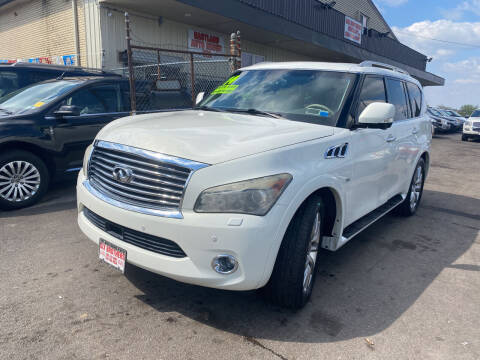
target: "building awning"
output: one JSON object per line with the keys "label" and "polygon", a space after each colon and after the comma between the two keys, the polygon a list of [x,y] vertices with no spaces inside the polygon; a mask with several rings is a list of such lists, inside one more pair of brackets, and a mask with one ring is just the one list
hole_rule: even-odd
{"label": "building awning", "polygon": [[[367,60],[391,64],[407,71],[425,86],[439,86],[444,85],[444,79],[425,70],[427,57],[393,39],[377,37],[362,39],[363,43],[359,45],[343,38],[345,16],[335,10],[318,10],[318,17],[325,16],[312,23],[310,19],[288,19],[275,13],[274,0],[255,1],[251,0],[164,0],[160,1],[150,0],[136,0],[134,10],[130,0],[100,0],[103,6],[109,6],[119,9],[128,9],[157,16],[162,16],[169,19],[218,32],[228,34],[236,30],[240,30],[243,38],[257,43],[287,50],[322,61],[358,63]],[[322,11],[332,11],[326,14]],[[271,5],[271,10],[267,7]]]}

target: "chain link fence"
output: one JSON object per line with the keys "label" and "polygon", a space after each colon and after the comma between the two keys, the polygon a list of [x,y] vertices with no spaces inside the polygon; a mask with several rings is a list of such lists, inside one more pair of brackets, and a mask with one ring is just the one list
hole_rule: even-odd
{"label": "chain link fence", "polygon": [[198,93],[203,92],[207,95],[224,82],[233,70],[229,55],[213,55],[182,50],[174,50],[131,45],[131,56],[128,67],[114,70],[130,79],[130,91],[134,93],[135,100],[132,104],[132,112],[137,112],[168,109],[190,108],[195,105],[195,98]]}

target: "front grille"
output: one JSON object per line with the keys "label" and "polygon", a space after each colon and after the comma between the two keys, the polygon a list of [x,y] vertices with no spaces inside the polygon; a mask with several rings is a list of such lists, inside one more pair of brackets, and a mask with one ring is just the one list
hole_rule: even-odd
{"label": "front grille", "polygon": [[480,122],[473,122],[473,127],[477,127],[480,128]]}
{"label": "front grille", "polygon": [[[94,147],[89,164],[89,179],[92,186],[101,193],[120,202],[143,208],[173,211],[179,211],[186,183],[192,170],[186,167],[142,155],[144,152],[138,149],[138,153],[125,151],[112,147],[103,147],[98,145]],[[131,172],[131,177],[128,181],[123,183],[115,178],[114,171],[117,167]]]}
{"label": "front grille", "polygon": [[84,208],[84,215],[91,223],[103,231],[129,244],[160,254],[177,258],[183,258],[187,256],[182,249],[173,241],[133,230],[109,221],[93,212],[87,208]]}

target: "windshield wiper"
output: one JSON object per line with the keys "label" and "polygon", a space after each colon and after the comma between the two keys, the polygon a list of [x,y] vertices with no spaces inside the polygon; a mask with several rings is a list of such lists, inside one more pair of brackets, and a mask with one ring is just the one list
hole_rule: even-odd
{"label": "windshield wiper", "polygon": [[254,115],[258,115],[267,116],[278,119],[282,119],[283,117],[279,114],[274,113],[256,109],[253,108],[247,109],[227,108],[229,109],[225,109],[225,111],[241,113],[246,113]]}
{"label": "windshield wiper", "polygon": [[209,111],[224,112],[249,113],[247,114],[258,115],[268,116],[270,117],[279,119],[283,118],[281,115],[274,113],[260,110],[252,108],[248,109],[226,108],[217,108],[205,106],[200,106],[195,108],[196,109]]}
{"label": "windshield wiper", "polygon": [[249,109],[244,111],[253,115],[263,115],[279,119],[283,118],[280,114],[264,111],[252,108]]}
{"label": "windshield wiper", "polygon": [[226,110],[218,108],[214,108],[205,106],[199,106],[194,108],[194,109],[197,110],[199,110],[212,111],[217,112],[225,112]]}

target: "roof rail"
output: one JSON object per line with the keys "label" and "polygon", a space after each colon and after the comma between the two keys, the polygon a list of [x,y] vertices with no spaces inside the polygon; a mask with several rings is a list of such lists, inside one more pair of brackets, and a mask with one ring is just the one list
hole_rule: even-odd
{"label": "roof rail", "polygon": [[400,68],[384,63],[372,61],[364,61],[360,63],[359,66],[364,67],[375,67],[382,68],[390,70],[404,74],[409,75],[410,75],[408,72]]}

